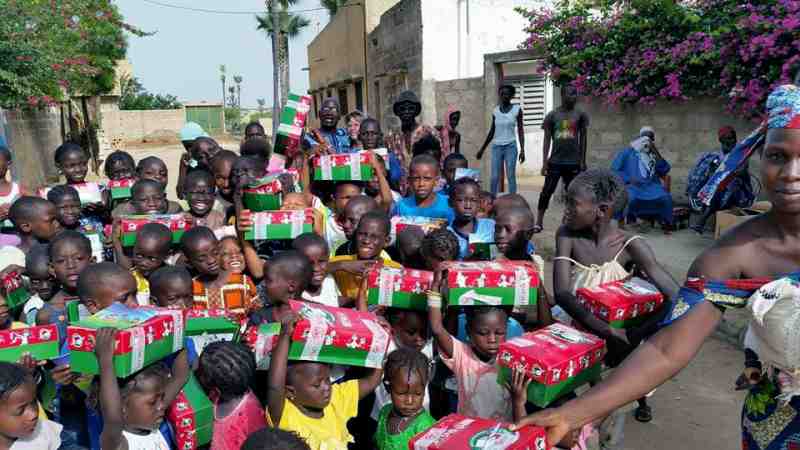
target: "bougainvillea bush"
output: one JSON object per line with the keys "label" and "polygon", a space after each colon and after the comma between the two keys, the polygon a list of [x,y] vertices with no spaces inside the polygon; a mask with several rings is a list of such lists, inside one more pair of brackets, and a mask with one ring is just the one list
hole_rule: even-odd
{"label": "bougainvillea bush", "polygon": [[69,94],[90,96],[110,91],[113,87],[115,62],[125,56],[127,46],[125,31],[138,35],[145,35],[141,31],[125,23],[114,5],[108,0],[0,0],[0,90],[0,106],[7,107],[48,105],[63,99]]}
{"label": "bougainvillea bush", "polygon": [[543,55],[541,70],[549,73],[558,85],[572,84],[582,95],[599,97],[609,104],[649,104],[661,99],[680,101],[702,96],[725,97],[730,111],[749,118],[758,117],[771,87],[791,81],[800,64],[800,0],[757,1],[701,0],[676,2],[669,0],[635,0],[627,2],[580,2],[560,0],[552,8],[516,9],[530,21],[527,30],[530,37],[521,45]]}

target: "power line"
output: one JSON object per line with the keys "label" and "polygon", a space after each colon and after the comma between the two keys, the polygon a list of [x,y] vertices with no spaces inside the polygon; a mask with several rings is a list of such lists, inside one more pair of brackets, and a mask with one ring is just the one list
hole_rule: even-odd
{"label": "power line", "polygon": [[[163,7],[182,10],[214,14],[239,15],[251,15],[264,13],[264,10],[258,11],[241,11],[219,10],[200,8],[171,4],[153,0],[143,0],[144,2]],[[327,11],[328,8],[320,7],[318,8],[313,8],[298,10],[289,10],[288,13],[304,13],[320,11]],[[341,7],[357,6],[356,4],[351,5],[342,5]]]}

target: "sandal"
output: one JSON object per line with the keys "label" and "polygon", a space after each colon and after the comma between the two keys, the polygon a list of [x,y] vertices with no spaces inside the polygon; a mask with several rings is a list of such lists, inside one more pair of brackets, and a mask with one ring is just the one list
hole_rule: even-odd
{"label": "sandal", "polygon": [[542,225],[534,225],[532,229],[534,234],[542,233],[543,229]]}
{"label": "sandal", "polygon": [[652,421],[652,411],[650,407],[646,405],[636,407],[634,416],[637,421],[643,423],[647,423]]}

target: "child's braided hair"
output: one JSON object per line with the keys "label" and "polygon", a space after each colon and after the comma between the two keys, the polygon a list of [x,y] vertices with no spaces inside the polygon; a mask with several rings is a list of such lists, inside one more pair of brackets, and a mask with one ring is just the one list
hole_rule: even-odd
{"label": "child's braided hair", "polygon": [[281,429],[268,427],[270,428],[264,428],[249,435],[241,448],[243,450],[310,450],[309,446],[304,439],[294,432]]}
{"label": "child's braided hair", "polygon": [[435,256],[446,257],[446,260],[454,260],[458,259],[460,249],[457,237],[450,231],[445,228],[439,228],[428,233],[423,239],[420,252],[425,256]]}
{"label": "child's braided hair", "polygon": [[244,395],[253,386],[256,369],[256,363],[252,352],[244,344],[222,341],[212,343],[205,347],[199,361],[198,371],[202,373],[202,378],[206,381],[219,389],[220,397],[219,401],[224,402]]}
{"label": "child's braided hair", "polygon": [[430,361],[424,354],[417,350],[406,348],[399,348],[389,354],[384,365],[384,384],[389,392],[391,390],[390,385],[390,381],[393,375],[398,371],[405,371],[406,380],[409,380],[412,374],[416,373],[422,381],[424,386],[428,384]]}
{"label": "child's braided hair", "polygon": [[627,193],[624,183],[620,177],[613,172],[607,169],[589,169],[579,174],[572,182],[570,186],[580,187],[584,188],[587,192],[593,196],[594,203],[607,203],[613,206],[613,214],[623,210],[627,204]]}

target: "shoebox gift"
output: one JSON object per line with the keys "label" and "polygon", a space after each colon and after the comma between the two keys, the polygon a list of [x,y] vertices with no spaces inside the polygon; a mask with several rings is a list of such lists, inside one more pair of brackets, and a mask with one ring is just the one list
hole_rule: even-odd
{"label": "shoebox gift", "polygon": [[253,182],[243,189],[242,200],[245,208],[255,212],[279,210],[281,206],[282,198],[282,184],[277,174],[269,175]]}
{"label": "shoebox gift", "polygon": [[289,93],[286,103],[281,112],[280,121],[281,124],[288,124],[302,128],[304,127],[310,110],[312,101],[311,96]]}
{"label": "shoebox gift", "polygon": [[386,267],[378,262],[370,271],[367,278],[368,296],[368,304],[373,305],[380,305],[399,308],[421,310],[427,310],[427,296],[425,291],[431,289],[433,278],[433,272],[411,269]]}
{"label": "shoebox gift", "polygon": [[242,325],[242,317],[228,310],[221,309],[193,310],[184,310],[184,320],[185,325],[184,334],[186,338],[192,340],[198,354],[202,353],[203,349],[212,342],[225,341],[238,341]]}
{"label": "shoebox gift", "polygon": [[[69,184],[78,191],[80,201],[82,205],[98,203],[102,203],[103,201],[101,193],[101,188],[99,184],[95,182],[83,182],[83,183]],[[39,190],[39,196],[46,199],[48,193],[52,187],[47,187]]]}
{"label": "shoebox gift", "polygon": [[16,329],[9,329],[0,331],[0,361],[16,363],[24,353],[30,353],[32,357],[38,361],[50,360],[59,357],[59,338],[57,326],[53,325],[36,326]]}
{"label": "shoebox gift", "polygon": [[664,303],[664,298],[660,291],[652,284],[642,279],[634,277],[630,279],[611,282],[592,288],[582,288],[575,291],[579,302],[592,312],[595,316],[608,323],[613,328],[626,328],[638,325],[657,310]]}
{"label": "shoebox gift", "polygon": [[577,387],[600,378],[602,363],[606,351],[604,340],[591,334],[582,332],[563,324],[556,323],[542,329],[505,341],[500,345],[497,358],[498,369],[498,383],[504,385],[510,381],[513,368],[524,372],[533,379],[528,389],[528,401],[540,407],[545,407],[555,400],[575,390]]}
{"label": "shoebox gift", "polygon": [[118,329],[113,359],[115,372],[118,377],[127,377],[146,366],[162,359],[183,348],[184,320],[182,311],[160,308],[130,308],[120,303],[116,303],[85,319],[68,326],[67,341],[73,372],[85,374],[99,374],[99,366],[95,353],[96,333],[99,328],[112,327]]}
{"label": "shoebox gift", "polygon": [[354,153],[323,155],[318,156],[313,159],[314,171],[314,180],[341,181],[347,180],[370,181],[373,176],[373,169],[368,159],[368,152],[362,151]]}
{"label": "shoebox gift", "polygon": [[174,401],[167,410],[166,417],[171,426],[177,449],[182,450],[194,450],[211,442],[214,418],[214,408],[212,403],[205,393],[195,376],[191,375],[189,379]]}
{"label": "shoebox gift", "polygon": [[444,267],[447,271],[447,282],[449,290],[447,295],[448,305],[468,306],[483,305],[527,306],[536,304],[539,276],[535,263],[526,261],[476,261],[474,262],[445,262]]}
{"label": "shoebox gift", "polygon": [[458,414],[451,414],[442,418],[427,430],[414,436],[409,443],[409,449],[416,450],[487,449],[496,450],[548,450],[545,430],[540,427],[528,426],[515,430],[510,430],[510,424],[489,419],[469,417]]}
{"label": "shoebox gift", "polygon": [[313,231],[314,212],[312,208],[308,208],[303,210],[293,210],[265,211],[253,213],[251,217],[253,225],[250,229],[244,233],[245,240],[268,240],[275,239],[282,240],[293,239],[301,234]]}
{"label": "shoebox gift", "polygon": [[[381,368],[388,347],[390,336],[380,324],[374,314],[348,309],[296,301],[289,301],[290,307],[301,318],[296,324],[289,351],[289,360],[302,360],[374,368]],[[261,370],[269,366],[269,355],[277,343],[281,325],[276,322],[249,328],[244,339],[254,351],[257,363]]]}
{"label": "shoebox gift", "polygon": [[21,306],[31,298],[31,294],[26,287],[21,274],[15,271],[10,271],[4,275],[0,281],[0,288],[2,290],[7,308],[13,309]]}
{"label": "shoebox gift", "polygon": [[412,226],[421,228],[425,234],[436,229],[444,227],[447,225],[446,219],[442,219],[417,216],[395,216],[391,218],[391,232],[393,236],[395,236],[406,228]]}
{"label": "shoebox gift", "polygon": [[135,182],[134,178],[125,178],[127,179],[112,180],[108,180],[107,187],[110,191],[111,199],[116,200],[129,199],[132,195],[132,187]]}
{"label": "shoebox gift", "polygon": [[173,244],[178,244],[184,232],[192,228],[193,224],[187,220],[185,214],[154,214],[150,215],[135,215],[121,216],[120,223],[122,235],[121,240],[122,245],[127,247],[135,245],[136,237],[141,228],[148,223],[159,223],[164,225],[171,231]]}

